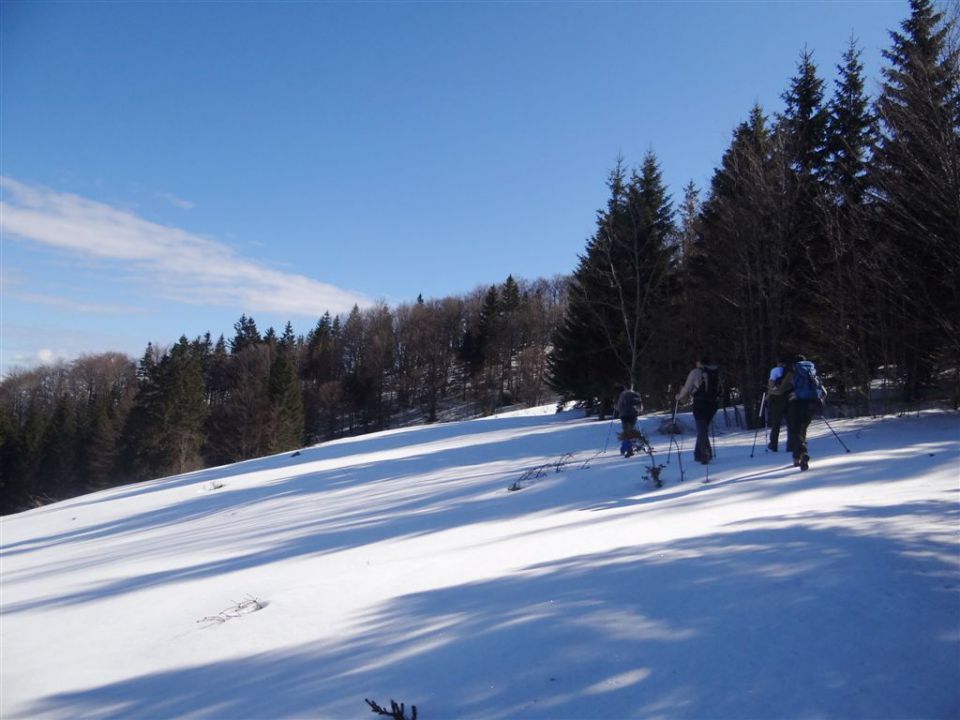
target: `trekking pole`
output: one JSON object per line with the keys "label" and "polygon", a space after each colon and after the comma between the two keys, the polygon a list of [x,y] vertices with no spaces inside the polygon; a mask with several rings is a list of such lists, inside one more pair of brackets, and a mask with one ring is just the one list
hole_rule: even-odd
{"label": "trekking pole", "polygon": [[611,417],[611,420],[608,426],[608,432],[607,432],[603,450],[604,455],[607,451],[609,440],[610,435],[615,417]]}
{"label": "trekking pole", "polygon": [[[676,442],[675,437],[677,428],[675,419],[678,407],[679,400],[675,400],[675,404],[670,423],[666,428],[670,437],[670,442],[668,445],[668,449],[667,464],[669,464],[673,446]],[[679,458],[679,445],[678,447],[678,460]]]}
{"label": "trekking pole", "polygon": [[680,481],[683,482],[684,480],[684,472],[682,462],[682,449],[680,445],[676,440],[675,436],[671,436],[672,442],[677,445],[678,457],[678,463],[680,471]]}
{"label": "trekking pole", "polygon": [[761,427],[761,421],[765,429],[766,425],[763,414],[766,397],[766,392],[763,392],[762,398],[758,416],[758,424],[756,429],[750,457],[753,458],[757,439],[760,427]]}
{"label": "trekking pole", "polygon": [[716,459],[718,457],[717,450],[717,444],[716,435],[715,424],[714,420],[711,420],[710,429],[712,436],[712,458]]}
{"label": "trekking pole", "polygon": [[846,445],[836,432],[834,431],[832,427],[826,419],[825,415],[821,415],[821,418],[848,454],[852,451]]}

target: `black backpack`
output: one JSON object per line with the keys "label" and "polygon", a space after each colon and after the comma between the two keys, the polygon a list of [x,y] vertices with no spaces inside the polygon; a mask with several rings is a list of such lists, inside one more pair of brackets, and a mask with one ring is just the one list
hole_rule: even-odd
{"label": "black backpack", "polygon": [[693,397],[711,400],[719,400],[721,392],[721,385],[719,368],[715,366],[712,367],[702,366],[703,379],[700,385],[693,394]]}

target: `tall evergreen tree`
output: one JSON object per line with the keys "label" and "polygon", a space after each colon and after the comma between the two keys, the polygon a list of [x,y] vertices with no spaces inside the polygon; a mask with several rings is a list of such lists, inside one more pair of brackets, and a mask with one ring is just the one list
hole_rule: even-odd
{"label": "tall evergreen tree", "polygon": [[818,345],[822,354],[836,370],[837,390],[843,393],[848,403],[867,407],[875,353],[874,337],[879,323],[874,300],[879,294],[878,279],[880,275],[877,248],[869,228],[866,199],[868,164],[872,158],[875,141],[875,120],[866,94],[860,52],[852,39],[840,63],[833,96],[828,105],[826,175],[826,184],[821,202],[823,231],[829,247],[828,262],[818,277],[820,294],[818,307],[822,321],[819,327]]}
{"label": "tall evergreen tree", "polygon": [[248,318],[244,313],[239,320],[234,325],[235,335],[230,344],[231,353],[237,354],[249,347],[260,344],[263,340],[252,317]]}
{"label": "tall evergreen tree", "polygon": [[300,447],[304,439],[304,409],[299,379],[293,359],[295,348],[281,343],[271,364],[268,390],[271,409],[269,428],[269,436],[266,442],[266,452],[276,453]]}
{"label": "tall evergreen tree", "polygon": [[568,396],[587,402],[598,400],[609,404],[621,384],[640,388],[641,366],[650,366],[658,335],[655,320],[666,303],[673,251],[670,240],[674,231],[672,212],[656,158],[651,151],[645,157],[639,172],[633,172],[628,182],[622,162],[618,161],[608,180],[610,195],[606,209],[598,214],[597,231],[588,243],[572,282],[567,316],[555,339],[551,368],[553,386]]}
{"label": "tall evergreen tree", "polygon": [[870,103],[865,91],[864,67],[861,61],[861,52],[855,40],[851,40],[837,69],[838,75],[833,96],[828,104],[826,127],[826,151],[825,164],[829,186],[837,205],[858,208],[863,202],[867,185],[868,164],[872,157],[876,136],[876,120],[870,108]]}
{"label": "tall evergreen tree", "polygon": [[567,307],[560,325],[554,332],[548,363],[551,387],[561,394],[562,399],[582,401],[588,408],[597,407],[601,418],[611,411],[617,388],[624,380],[616,355],[609,348],[610,328],[620,324],[613,310],[615,301],[606,277],[608,264],[604,260],[610,241],[608,235],[623,213],[626,202],[626,172],[622,158],[618,160],[607,180],[609,195],[605,209],[597,212],[597,230],[588,240],[570,282]]}
{"label": "tall evergreen tree", "polygon": [[788,311],[791,294],[789,279],[792,234],[788,216],[786,184],[789,175],[780,135],[772,135],[762,109],[755,104],[747,120],[735,130],[730,148],[726,151],[711,182],[710,193],[703,206],[699,239],[692,249],[686,271],[686,283],[694,306],[688,312],[702,347],[725,366],[727,382],[737,386],[753,420],[759,407],[761,379],[783,338],[793,332]]}
{"label": "tall evergreen tree", "polygon": [[51,498],[69,497],[81,493],[83,489],[78,471],[79,455],[76,402],[72,395],[64,393],[57,401],[53,415],[47,427],[41,448],[39,468],[40,484],[44,495]]}
{"label": "tall evergreen tree", "polygon": [[825,82],[818,76],[812,53],[805,48],[789,88],[782,96],[786,107],[778,120],[777,133],[782,144],[785,197],[779,211],[788,236],[787,251],[789,291],[787,312],[791,322],[791,342],[799,346],[807,347],[816,340],[818,323],[822,320],[820,289],[816,280],[829,254],[822,229],[822,184],[826,175],[828,113],[823,100]]}
{"label": "tall evergreen tree", "polygon": [[786,135],[786,151],[792,170],[797,174],[799,182],[811,182],[823,178],[827,151],[826,134],[828,114],[823,102],[824,82],[818,75],[812,52],[804,49],[797,67],[797,73],[790,81],[790,88],[782,95],[786,107],[780,118],[782,128]]}
{"label": "tall evergreen tree", "polygon": [[[884,81],[877,107],[882,129],[877,156],[875,182],[881,231],[887,242],[887,276],[893,279],[891,302],[899,329],[899,344],[904,350],[898,362],[905,380],[905,400],[916,399],[933,382],[938,362],[944,367],[960,368],[960,73],[957,49],[948,43],[952,27],[928,0],[911,0],[911,16],[901,24],[901,32],[891,32],[893,47],[883,53],[891,65],[883,70]],[[954,402],[960,404],[960,370],[955,370]]]}
{"label": "tall evergreen tree", "polygon": [[165,459],[166,471],[180,473],[202,467],[200,451],[204,440],[204,427],[207,414],[206,394],[203,371],[204,344],[199,340],[190,343],[184,335],[162,362],[162,390],[161,415],[159,427],[167,457]]}

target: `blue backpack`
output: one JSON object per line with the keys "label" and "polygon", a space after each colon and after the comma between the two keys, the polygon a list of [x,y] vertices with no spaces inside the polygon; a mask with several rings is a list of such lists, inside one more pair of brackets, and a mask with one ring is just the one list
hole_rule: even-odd
{"label": "blue backpack", "polygon": [[818,377],[815,365],[809,361],[801,361],[794,364],[793,391],[797,399],[812,400],[823,400],[826,394]]}

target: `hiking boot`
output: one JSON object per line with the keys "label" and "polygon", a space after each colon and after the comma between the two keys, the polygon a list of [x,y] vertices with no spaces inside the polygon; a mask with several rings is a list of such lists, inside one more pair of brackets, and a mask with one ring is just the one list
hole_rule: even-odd
{"label": "hiking boot", "polygon": [[794,467],[798,467],[800,465],[801,461],[799,457],[794,457],[793,460],[793,465]]}
{"label": "hiking boot", "polygon": [[801,455],[798,463],[801,471],[806,471],[809,467],[809,456],[805,453]]}
{"label": "hiking boot", "polygon": [[767,444],[767,449],[773,452],[778,452],[778,449],[777,444],[771,443]]}

